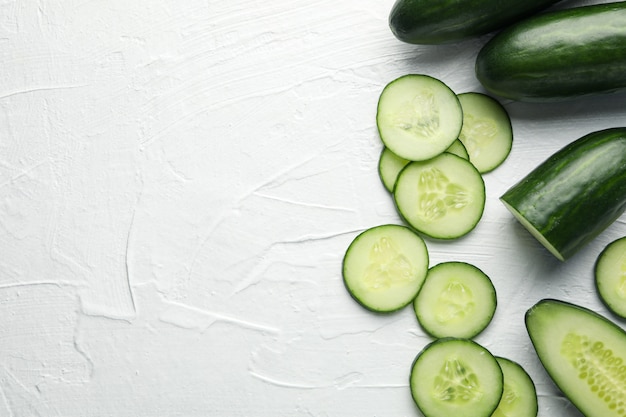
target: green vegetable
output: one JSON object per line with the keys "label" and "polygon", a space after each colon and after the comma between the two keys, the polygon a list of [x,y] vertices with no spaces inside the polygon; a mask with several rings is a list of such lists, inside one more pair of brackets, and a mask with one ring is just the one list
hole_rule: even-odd
{"label": "green vegetable", "polygon": [[352,297],[360,304],[367,309],[378,312],[390,312],[398,310],[410,304],[417,294],[425,278],[428,269],[429,257],[425,243],[422,238],[405,226],[389,224],[370,228],[358,235],[349,246],[344,256],[342,272],[345,286]]}
{"label": "green vegetable", "polygon": [[459,139],[465,147],[469,155],[469,159],[481,174],[492,171],[504,162],[512,149],[513,141],[513,134],[511,121],[507,111],[500,102],[485,94],[473,92],[458,94],[463,113],[463,124]]}
{"label": "green vegetable", "polygon": [[396,79],[387,84],[380,95],[377,108],[376,121],[379,134],[384,145],[401,158],[414,161],[429,159],[442,153],[456,141],[461,130],[463,119],[461,106],[455,93],[444,83],[440,80],[423,74],[409,74]]}
{"label": "green vegetable", "polygon": [[540,301],[528,310],[525,317],[527,330],[539,359],[550,376],[557,386],[586,417],[623,417],[626,413],[626,332],[618,326],[604,317],[586,308],[562,301],[545,299]]}
{"label": "green vegetable", "polygon": [[554,101],[574,98],[587,95],[614,92],[626,89],[626,2],[614,2],[548,12],[531,17],[512,26],[495,35],[480,51],[477,57],[475,70],[477,78],[488,91],[499,96],[521,101]]}
{"label": "green vegetable", "polygon": [[620,216],[626,208],[626,127],[621,127],[592,132],[569,144],[550,157],[502,195],[500,199],[516,218],[555,256],[562,261],[567,259],[600,233]]}
{"label": "green vegetable", "polygon": [[491,280],[485,273],[475,266],[464,262],[448,261],[436,265],[430,268],[419,292],[413,303],[414,310],[419,323],[424,330],[433,337],[440,338],[446,337],[473,338],[483,331],[491,321],[495,313],[497,304],[496,291]]}
{"label": "green vegetable", "polygon": [[490,417],[498,405],[503,393],[503,373],[496,359],[487,349],[470,339],[442,338],[431,342],[418,354],[413,363],[410,375],[410,388],[415,403],[425,417],[441,417],[445,416],[464,417]]}
{"label": "green vegetable", "polygon": [[496,357],[504,376],[504,391],[498,407],[491,417],[536,417],[538,413],[538,401],[535,384],[521,365],[507,358],[500,357]]}
{"label": "green vegetable", "polygon": [[394,202],[399,213],[410,226],[424,235],[438,239],[453,239],[463,236],[475,228],[483,214],[486,198],[484,181],[480,173],[469,161],[451,153],[445,152],[429,160],[412,162],[405,166],[398,176],[393,193]]}
{"label": "green vegetable", "polygon": [[600,298],[603,302],[613,313],[622,318],[626,318],[626,236],[616,240],[606,246],[597,258],[594,269],[595,284]]}
{"label": "green vegetable", "polygon": [[558,2],[559,0],[459,0],[397,0],[391,10],[389,17],[389,25],[393,34],[401,41],[414,44],[440,44],[453,42],[485,34],[501,28]]}

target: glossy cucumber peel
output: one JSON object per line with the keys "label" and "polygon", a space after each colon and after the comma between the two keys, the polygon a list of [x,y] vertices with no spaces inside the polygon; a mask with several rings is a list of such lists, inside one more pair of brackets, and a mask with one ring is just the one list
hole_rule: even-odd
{"label": "glossy cucumber peel", "polygon": [[626,332],[614,323],[589,309],[559,300],[545,299],[540,301],[527,311],[525,317],[526,328],[539,359],[554,382],[573,404],[587,417],[623,417],[626,413]]}
{"label": "glossy cucumber peel", "polygon": [[444,44],[482,35],[501,28],[558,2],[559,0],[460,0],[397,0],[391,10],[389,17],[389,26],[396,38],[404,42],[416,44]]}
{"label": "glossy cucumber peel", "polygon": [[613,2],[605,4],[592,5],[542,13],[529,18],[503,30],[486,43],[477,56],[475,69],[477,78],[490,93],[514,100],[525,101],[557,101],[589,95],[626,90],[626,2]]}
{"label": "glossy cucumber peel", "polygon": [[563,261],[570,257],[600,233],[620,216],[626,208],[626,127],[619,127],[590,133],[571,143],[555,153],[502,195],[500,200],[511,212],[554,256]]}

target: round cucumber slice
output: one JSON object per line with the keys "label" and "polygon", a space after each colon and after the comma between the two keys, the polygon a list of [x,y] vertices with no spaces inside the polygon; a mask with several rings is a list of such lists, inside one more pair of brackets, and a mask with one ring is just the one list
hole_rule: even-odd
{"label": "round cucumber slice", "polygon": [[443,338],[429,343],[417,356],[413,363],[410,376],[410,388],[415,403],[425,417],[440,417],[444,416],[465,417],[490,417],[498,405],[503,393],[503,373],[495,357],[484,347],[469,339]]}
{"label": "round cucumber slice", "polygon": [[422,328],[431,336],[439,338],[446,337],[473,338],[485,329],[492,319],[496,310],[496,291],[490,278],[481,270],[475,266],[464,262],[444,262],[430,268],[423,284],[413,304],[417,319]]}
{"label": "round cucumber slice", "polygon": [[513,133],[510,118],[505,108],[495,99],[485,94],[474,92],[458,94],[463,113],[463,125],[459,137],[460,141],[464,144],[469,154],[469,159],[482,174],[492,171],[503,163],[510,153],[513,142]]}
{"label": "round cucumber slice", "polygon": [[390,149],[385,147],[381,153],[378,166],[379,175],[383,184],[387,191],[392,192],[397,178],[400,172],[410,161],[400,157],[393,153]]}
{"label": "round cucumber slice", "polygon": [[507,358],[499,357],[495,357],[504,375],[504,388],[502,397],[498,406],[491,417],[536,417],[538,413],[538,401],[535,384],[521,365]]}
{"label": "round cucumber slice", "polygon": [[463,122],[463,113],[457,96],[448,86],[438,79],[422,74],[409,74],[396,79],[385,86],[379,98],[376,119],[377,126],[380,137],[386,147],[401,158],[419,161],[429,159],[443,152],[458,138]]}
{"label": "round cucumber slice", "polygon": [[482,176],[470,162],[453,154],[445,152],[427,161],[411,162],[399,174],[395,185],[393,195],[396,206],[400,214],[409,225],[425,235],[439,239],[452,239],[460,237],[468,233],[475,228],[483,214],[485,203],[485,186]]}
{"label": "round cucumber slice", "polygon": [[389,224],[371,228],[359,234],[352,242],[348,248],[343,260],[343,268],[342,272],[345,286],[352,297],[364,307],[370,310],[380,312],[390,312],[398,310],[410,304],[419,291],[427,273],[429,260],[427,248],[422,238],[407,227]]}
{"label": "round cucumber slice", "polygon": [[595,283],[599,296],[608,309],[619,317],[626,319],[626,236],[609,243],[598,256],[594,269]]}

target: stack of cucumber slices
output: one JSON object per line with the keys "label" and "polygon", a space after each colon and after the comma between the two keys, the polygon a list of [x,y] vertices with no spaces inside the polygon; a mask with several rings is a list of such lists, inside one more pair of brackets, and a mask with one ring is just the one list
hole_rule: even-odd
{"label": "stack of cucumber slices", "polygon": [[454,239],[465,235],[475,228],[483,214],[485,202],[485,186],[482,175],[493,170],[502,164],[511,151],[513,140],[512,126],[507,112],[499,102],[489,96],[475,92],[456,94],[443,82],[430,76],[421,74],[409,74],[392,81],[383,90],[379,98],[376,119],[379,134],[384,146],[379,159],[379,174],[385,188],[391,192],[399,214],[408,225],[423,235],[439,239]]}
{"label": "stack of cucumber slices", "polygon": [[425,238],[452,240],[464,236],[475,228],[483,214],[485,203],[485,185],[482,175],[493,170],[503,163],[511,150],[513,137],[509,116],[501,104],[487,95],[471,92],[456,95],[444,82],[426,75],[410,74],[390,82],[382,91],[378,105],[376,120],[383,146],[378,166],[381,181],[392,196],[404,225],[389,224],[372,227],[360,233],[349,246],[344,256],[342,273],[345,286],[353,299],[366,309],[379,313],[391,313],[412,305],[419,326],[433,339],[416,357],[410,372],[410,387],[416,405],[426,417],[449,416],[480,416],[536,417],[538,408],[535,387],[529,376],[519,364],[503,357],[496,357],[473,339],[483,331],[493,319],[497,305],[496,290],[489,276],[470,263],[455,261],[443,262],[431,267]]}

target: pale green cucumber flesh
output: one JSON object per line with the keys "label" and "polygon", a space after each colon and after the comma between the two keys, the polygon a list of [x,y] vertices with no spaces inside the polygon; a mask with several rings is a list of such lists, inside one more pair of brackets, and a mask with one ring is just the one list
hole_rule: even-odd
{"label": "pale green cucumber flesh", "polygon": [[389,224],[373,227],[362,232],[351,242],[344,256],[342,268],[342,273],[345,286],[352,297],[364,307],[370,310],[380,312],[390,312],[398,310],[410,304],[417,294],[427,273],[429,260],[428,253],[425,243],[421,237],[405,226]]}
{"label": "pale green cucumber flesh", "polygon": [[392,81],[386,85],[380,95],[377,108],[376,121],[379,135],[384,145],[401,158],[412,160],[427,160],[443,152],[457,139],[462,127],[462,110],[457,96],[448,86],[438,79],[422,74],[408,74]]}
{"label": "pale green cucumber flesh", "polygon": [[393,193],[394,201],[401,216],[412,228],[425,235],[438,239],[453,239],[463,236],[475,228],[483,214],[485,202],[485,186],[482,176],[470,162],[453,154],[446,152],[429,160],[410,163],[401,171],[397,179]]}
{"label": "pale green cucumber flesh", "polygon": [[[400,157],[394,154],[389,148],[383,147],[379,159],[378,168],[379,176],[383,184],[387,191],[392,192],[399,173],[411,161]],[[465,147],[460,140],[456,139],[452,144],[445,152],[448,152],[454,154],[467,160],[469,159],[469,155]]]}
{"label": "pale green cucumber flesh", "polygon": [[503,394],[503,373],[495,357],[484,347],[469,339],[443,338],[431,342],[418,354],[413,363],[410,375],[410,388],[415,403],[425,417],[453,416],[458,417],[490,417],[497,406]]}
{"label": "pale green cucumber flesh", "polygon": [[626,415],[626,332],[614,323],[589,309],[563,301],[548,299],[540,301],[528,310],[525,316],[526,328],[539,359],[556,385],[573,404],[587,417],[622,417]]}
{"label": "pale green cucumber flesh", "polygon": [[598,257],[594,267],[595,285],[600,298],[610,311],[622,318],[626,318],[626,236],[609,243],[603,250]]}
{"label": "pale green cucumber flesh", "polygon": [[425,280],[413,304],[417,319],[422,328],[431,336],[439,338],[446,337],[473,338],[485,329],[492,319],[495,313],[497,304],[496,291],[491,279],[481,270],[475,266],[464,262],[448,261],[436,265],[429,269]]}
{"label": "pale green cucumber flesh", "polygon": [[491,417],[536,417],[538,413],[538,400],[535,385],[531,378],[521,365],[507,358],[500,357],[496,357],[504,376],[504,388],[502,397],[498,406]]}
{"label": "pale green cucumber flesh", "polygon": [[457,95],[463,109],[463,126],[459,138],[467,150],[470,160],[482,174],[492,171],[503,163],[511,152],[513,141],[513,133],[511,121],[507,111],[496,99],[481,93],[470,92]]}

